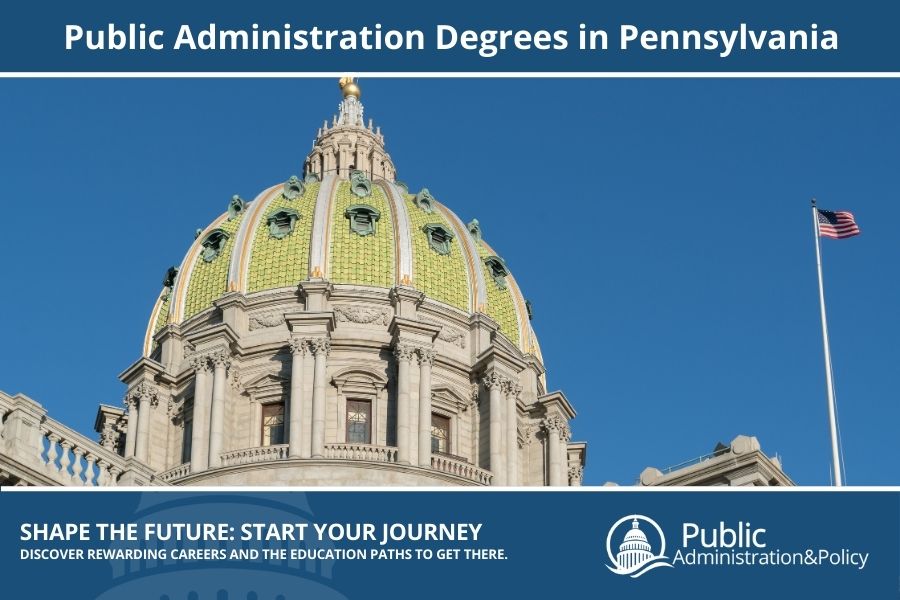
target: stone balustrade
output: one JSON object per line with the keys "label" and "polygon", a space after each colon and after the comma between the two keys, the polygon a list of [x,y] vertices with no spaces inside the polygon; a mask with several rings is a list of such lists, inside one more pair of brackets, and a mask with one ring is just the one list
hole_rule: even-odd
{"label": "stone balustrade", "polygon": [[94,441],[47,416],[46,410],[37,402],[23,395],[9,396],[0,393],[0,434],[2,455],[16,465],[17,469],[25,469],[38,480],[50,485],[55,484],[70,486],[115,486],[126,467],[125,459]]}
{"label": "stone balustrade", "polygon": [[235,450],[221,453],[221,465],[225,467],[250,464],[280,460],[288,458],[288,445],[286,444],[256,447]]}
{"label": "stone balustrade", "polygon": [[124,458],[110,451],[91,440],[48,417],[41,426],[42,446],[39,458],[50,477],[62,485],[87,486],[116,486],[119,476],[125,469]]}
{"label": "stone balustrade", "polygon": [[190,474],[190,462],[187,462],[170,469],[159,474],[158,478],[168,483],[181,478],[185,477]]}
{"label": "stone balustrade", "polygon": [[325,459],[362,460],[376,462],[385,462],[392,463],[397,462],[397,448],[390,446],[379,446],[367,444],[353,443],[331,443],[325,445]]}
{"label": "stone balustrade", "polygon": [[481,485],[490,485],[492,478],[491,473],[472,464],[446,455],[433,454],[431,458],[431,465],[432,469],[473,481]]}

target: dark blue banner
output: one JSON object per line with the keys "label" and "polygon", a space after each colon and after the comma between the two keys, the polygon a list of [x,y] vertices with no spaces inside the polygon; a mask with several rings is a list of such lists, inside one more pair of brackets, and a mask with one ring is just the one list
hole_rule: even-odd
{"label": "dark blue banner", "polygon": [[571,492],[364,491],[266,492],[122,491],[118,492],[38,491],[0,493],[2,562],[5,592],[9,597],[196,600],[399,597],[403,598],[518,597],[545,598],[565,596],[626,598],[697,597],[757,598],[799,592],[821,598],[896,598],[900,571],[900,497],[897,492],[745,491],[610,491],[585,489]]}
{"label": "dark blue banner", "polygon": [[900,11],[898,4],[868,1],[851,3],[777,2],[733,3],[704,1],[617,3],[554,2],[537,8],[465,0],[448,5],[438,3],[372,2],[312,3],[262,2],[206,5],[180,2],[46,2],[20,3],[7,7],[0,28],[0,72],[385,72],[655,72],[659,71],[748,72],[900,72],[895,30]]}

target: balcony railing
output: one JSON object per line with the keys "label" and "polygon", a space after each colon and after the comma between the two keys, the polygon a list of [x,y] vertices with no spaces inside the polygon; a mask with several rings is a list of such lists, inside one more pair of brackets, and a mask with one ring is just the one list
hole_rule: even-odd
{"label": "balcony railing", "polygon": [[442,454],[433,454],[431,458],[431,463],[432,469],[467,479],[483,485],[490,485],[492,476],[489,472],[477,467],[466,461],[455,458]]}
{"label": "balcony railing", "polygon": [[256,447],[230,451],[221,454],[221,463],[224,467],[268,462],[286,459],[288,456],[288,444],[275,445]]}
{"label": "balcony railing", "polygon": [[356,460],[393,463],[397,461],[397,448],[392,446],[380,446],[368,444],[350,443],[332,443],[325,445],[325,458],[333,459]]}
{"label": "balcony railing", "polygon": [[190,474],[190,462],[181,464],[158,475],[159,479],[168,482],[185,477]]}
{"label": "balcony railing", "polygon": [[125,461],[123,457],[46,415],[46,411],[36,402],[24,396],[10,398],[0,396],[0,437],[3,443],[0,449],[13,459],[42,473],[53,482],[67,486],[115,486],[119,477],[125,469]]}

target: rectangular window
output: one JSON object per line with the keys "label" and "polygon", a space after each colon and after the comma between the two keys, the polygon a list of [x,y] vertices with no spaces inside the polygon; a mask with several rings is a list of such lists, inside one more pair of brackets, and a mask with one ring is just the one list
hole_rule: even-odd
{"label": "rectangular window", "polygon": [[359,400],[347,400],[346,407],[346,421],[347,443],[354,443],[371,444],[371,402]]}
{"label": "rectangular window", "polygon": [[450,454],[450,418],[442,415],[432,414],[431,427],[431,447],[432,452],[437,452],[446,454]]}
{"label": "rectangular window", "polygon": [[284,403],[262,404],[262,445],[267,446],[284,444]]}

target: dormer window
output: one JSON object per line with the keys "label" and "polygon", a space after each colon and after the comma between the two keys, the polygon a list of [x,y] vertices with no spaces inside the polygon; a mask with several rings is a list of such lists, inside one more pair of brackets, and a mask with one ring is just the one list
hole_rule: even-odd
{"label": "dormer window", "polygon": [[246,206],[246,202],[238,195],[234,195],[229,203],[228,210],[228,221],[232,220],[238,216],[244,211]]}
{"label": "dormer window", "polygon": [[350,230],[361,236],[366,236],[376,234],[376,223],[380,218],[380,212],[372,206],[366,205],[352,205],[345,210],[345,217],[350,221]]}
{"label": "dormer window", "polygon": [[427,188],[423,188],[415,197],[414,204],[423,211],[430,214],[434,212],[434,199]]}
{"label": "dormer window", "polygon": [[291,209],[282,209],[269,216],[267,220],[270,236],[277,239],[282,239],[288,236],[294,231],[295,223],[300,218],[300,214],[296,211]]}
{"label": "dormer window", "polygon": [[201,243],[202,247],[202,259],[206,262],[211,262],[217,258],[224,248],[229,237],[228,233],[220,229],[216,229],[208,234]]}
{"label": "dormer window", "polygon": [[497,286],[501,289],[506,289],[507,285],[506,278],[509,273],[507,268],[503,259],[497,256],[491,256],[484,259],[489,271]]}
{"label": "dormer window", "polygon": [[444,255],[450,254],[451,248],[451,244],[454,234],[442,225],[433,223],[425,225],[423,229],[427,237],[430,247],[439,254]]}

